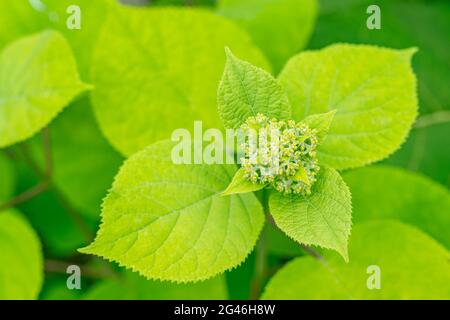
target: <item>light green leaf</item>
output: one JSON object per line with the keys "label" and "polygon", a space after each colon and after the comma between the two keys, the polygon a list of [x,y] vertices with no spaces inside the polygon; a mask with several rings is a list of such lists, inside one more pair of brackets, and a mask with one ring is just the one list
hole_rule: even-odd
{"label": "light green leaf", "polygon": [[[91,77],[92,58],[93,54],[101,28],[109,11],[109,6],[118,1],[112,0],[41,0],[47,8],[41,13],[46,19],[45,26],[49,25],[64,34],[69,43],[70,43],[79,66],[80,73],[84,79],[90,81]],[[71,6],[78,6],[80,9],[80,29],[69,29],[66,24],[72,20],[73,12],[69,14],[67,11]]]}
{"label": "light green leaf", "polygon": [[317,137],[319,141],[319,144],[323,143],[328,133],[333,120],[336,113],[336,109],[326,113],[320,114],[315,114],[307,116],[306,118],[301,121],[305,123],[311,128],[313,128],[317,130]]}
{"label": "light green leaf", "polygon": [[41,247],[38,237],[31,227],[17,211],[13,210],[1,211],[0,214],[0,300],[14,300],[18,299],[22,300],[36,299],[40,290],[43,279],[43,267]]}
{"label": "light green leaf", "polygon": [[255,66],[248,62],[239,59],[234,56],[228,48],[226,50],[227,60],[222,78],[218,91],[218,107],[220,116],[225,127],[237,129],[249,117],[262,113],[270,118],[285,119],[290,118],[291,110],[285,91],[280,85],[275,78],[266,71]]}
{"label": "light green leaf", "polygon": [[29,1],[0,1],[0,21],[2,21],[2,27],[0,30],[0,49],[2,49],[8,44],[19,38],[42,30],[41,27],[45,24],[45,19],[42,14],[40,14],[38,10],[33,8]]}
{"label": "light green leaf", "polygon": [[245,172],[241,167],[236,173],[233,178],[232,180],[226,189],[226,190],[221,193],[222,196],[225,196],[234,194],[245,193],[256,191],[263,189],[266,185],[263,184],[253,183],[244,177]]}
{"label": "light green leaf", "polygon": [[344,169],[362,166],[385,158],[395,151],[404,142],[415,119],[417,112],[416,78],[411,68],[411,57],[417,49],[397,50],[361,45],[337,44],[318,51],[304,52],[292,58],[280,75],[280,80],[286,87],[290,101],[293,107],[293,116],[295,120],[300,120],[308,115],[326,112],[330,110],[338,109],[326,140],[317,151],[321,162],[337,169]]}
{"label": "light green leaf", "polygon": [[343,1],[321,0],[320,11],[338,9],[331,14],[323,11],[319,18],[319,25],[311,41],[311,48],[320,48],[338,41],[371,44],[399,48],[418,46],[421,50],[414,56],[413,66],[418,78],[419,103],[422,116],[417,119],[416,127],[400,151],[388,158],[386,163],[400,165],[410,170],[423,173],[450,188],[450,148],[448,148],[448,137],[450,133],[450,124],[446,110],[450,109],[450,91],[448,85],[450,78],[448,52],[450,52],[450,43],[447,39],[450,32],[450,1],[402,1],[380,0],[376,2],[382,10],[382,31],[367,30],[366,23],[367,15],[362,14],[373,1],[367,0],[349,0]]}
{"label": "light green leaf", "polygon": [[193,120],[202,120],[203,128],[219,128],[221,125],[219,117],[213,107],[217,105],[217,88],[225,60],[224,47],[228,46],[239,55],[267,69],[267,62],[258,49],[252,45],[249,36],[231,22],[203,9],[173,8],[119,8],[107,19],[99,38],[93,64],[93,78],[96,88],[92,96],[95,112],[103,132],[112,144],[123,154],[129,155],[160,139],[167,139],[175,128],[193,129]]}
{"label": "light green leaf", "polygon": [[10,160],[4,155],[0,154],[0,206],[3,201],[7,201],[10,198],[14,191],[15,185],[15,177],[14,168]]}
{"label": "light green leaf", "polygon": [[317,0],[220,0],[218,10],[219,14],[234,20],[245,29],[249,32],[255,42],[264,52],[270,60],[277,74],[289,58],[306,46],[315,24],[317,13]]}
{"label": "light green leaf", "polygon": [[[0,31],[0,48],[20,37],[32,34],[49,28],[58,30],[63,34],[71,45],[79,67],[83,79],[89,79],[89,70],[91,65],[92,53],[100,28],[108,11],[107,3],[114,3],[116,0],[43,0],[35,1],[22,0],[18,1],[0,1],[0,21],[2,21],[2,27]],[[80,29],[68,29],[67,22],[73,21],[73,12],[67,13],[68,8],[75,5],[80,8]]]}
{"label": "light green leaf", "polygon": [[[264,299],[450,299],[450,255],[446,249],[426,234],[411,226],[393,221],[373,221],[355,225],[349,250],[350,262],[345,264],[336,255],[326,254],[323,261],[316,260],[311,257],[298,258],[290,262],[279,271],[270,281],[262,297]],[[372,285],[375,274],[372,268],[379,267],[380,274],[380,289],[368,289],[368,283]]]}
{"label": "light green leaf", "polygon": [[27,139],[48,125],[69,102],[88,87],[80,81],[73,56],[66,41],[59,33],[52,31],[46,31],[38,34],[20,39],[4,49],[0,56],[0,147],[6,147]]}
{"label": "light green leaf", "polygon": [[345,260],[348,261],[347,246],[347,242],[350,234],[352,209],[351,206],[351,195],[349,190],[337,171],[333,169],[325,167],[321,167],[318,178],[313,186],[311,196],[292,195],[288,196],[275,192],[270,195],[269,202],[270,211],[275,221],[276,225],[290,237],[300,243],[307,245],[313,245],[335,250],[340,253]]}
{"label": "light green leaf", "polygon": [[[100,211],[100,203],[121,161],[121,157],[114,152],[102,135],[92,113],[87,97],[76,102],[66,110],[51,124],[50,129],[54,167],[54,179],[56,183],[78,210],[92,218],[98,218]],[[92,51],[99,29],[108,11],[106,3],[114,0],[41,0],[40,3],[28,1],[0,2],[0,20],[4,29],[0,30],[0,47],[18,37],[36,32],[50,27],[56,29],[62,33],[70,44],[80,68],[80,73],[87,79],[90,66]],[[73,5],[79,6],[81,11],[81,30],[71,30],[67,28],[67,20],[72,15],[67,12],[67,8]],[[36,136],[31,145],[36,149],[35,155],[42,155],[42,142],[40,137]],[[97,179],[91,179],[94,171]],[[60,241],[61,246],[68,241]],[[76,134],[73,133],[76,125]]]}
{"label": "light green leaf", "polygon": [[83,299],[88,300],[227,300],[227,290],[224,276],[222,275],[202,282],[191,284],[179,284],[148,280],[134,273],[127,272],[122,278],[115,280],[107,280],[96,284],[84,295]]}
{"label": "light green leaf", "polygon": [[236,266],[242,262],[252,250],[263,225],[264,217],[260,203],[253,194],[233,195],[225,198],[219,195],[227,187],[236,170],[235,165],[174,165],[170,157],[172,148],[176,144],[169,142],[161,142],[150,146],[127,160],[116,177],[113,186],[103,204],[101,227],[96,239],[89,247],[79,250],[84,253],[94,254],[116,262],[152,279],[170,280],[178,282],[196,281],[206,279]]}
{"label": "light green leaf", "polygon": [[[448,85],[450,78],[448,52],[450,52],[450,43],[447,38],[450,33],[450,1],[436,1],[380,0],[376,1],[368,0],[322,0],[320,5],[321,13],[318,20],[318,26],[310,42],[311,48],[320,48],[338,42],[359,43],[398,48],[405,48],[417,46],[421,49],[414,57],[413,66],[418,78],[418,88],[421,114],[426,114],[450,109],[450,91]],[[367,28],[366,22],[369,15],[365,14],[367,7],[372,4],[378,4],[381,9],[381,30],[371,30]]]}
{"label": "light green leaf", "polygon": [[450,248],[450,235],[449,231],[450,221],[450,193],[448,189],[420,175],[398,168],[386,166],[373,166],[348,172],[343,175],[344,179],[352,191],[353,207],[353,218],[355,223],[368,220],[385,219],[396,219],[415,226],[426,232],[448,248]]}

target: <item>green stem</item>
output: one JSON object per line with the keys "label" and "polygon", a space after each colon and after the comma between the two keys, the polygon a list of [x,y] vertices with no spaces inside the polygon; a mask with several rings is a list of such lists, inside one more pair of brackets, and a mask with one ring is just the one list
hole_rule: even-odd
{"label": "green stem", "polygon": [[[118,277],[116,273],[112,270],[108,268],[104,268],[103,266],[99,267],[90,266],[86,265],[79,265],[82,270],[82,276],[89,278],[100,279],[109,279]],[[44,262],[44,268],[46,273],[63,274],[67,274],[67,267],[71,265],[77,265],[79,264],[74,263],[65,261],[54,260],[50,259],[46,259]]]}
{"label": "green stem", "polygon": [[0,212],[5,210],[16,206],[20,204],[28,201],[44,192],[48,190],[49,186],[49,181],[42,181],[42,182],[20,194],[6,202],[2,204],[0,204]]}
{"label": "green stem", "polygon": [[[265,230],[263,230],[258,241],[256,248],[256,256],[254,276],[251,286],[250,299],[254,300],[258,299],[261,293],[264,283],[267,272],[267,245],[266,240]],[[263,188],[261,200],[264,210],[265,215],[268,219],[269,216],[268,199],[268,191]]]}
{"label": "green stem", "polygon": [[424,115],[418,118],[415,124],[414,123],[414,128],[418,129],[419,128],[424,128],[438,124],[441,124],[450,122],[450,111],[439,111],[431,114]]}
{"label": "green stem", "polygon": [[263,231],[257,244],[256,250],[255,273],[254,278],[252,282],[250,295],[250,299],[257,300],[260,296],[266,272],[267,264],[267,250],[264,231]]}

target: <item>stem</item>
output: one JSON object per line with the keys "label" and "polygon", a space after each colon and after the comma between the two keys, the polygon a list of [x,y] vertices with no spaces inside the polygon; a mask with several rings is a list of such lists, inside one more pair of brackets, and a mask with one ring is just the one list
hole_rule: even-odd
{"label": "stem", "polygon": [[53,162],[51,148],[51,142],[50,131],[48,127],[42,130],[42,140],[44,153],[45,165],[45,171],[44,173],[45,177],[49,178],[49,180],[52,176],[53,172]]}
{"label": "stem", "polygon": [[300,244],[300,247],[308,254],[314,258],[318,260],[323,261],[325,260],[323,256],[317,251],[311,247],[303,244]]}
{"label": "stem", "polygon": [[13,161],[16,160],[16,155],[14,151],[10,148],[8,149],[6,149],[2,150],[5,156],[9,158],[9,159]]}
{"label": "stem", "polygon": [[[109,269],[105,268],[99,269],[84,265],[79,265],[83,276],[96,279],[106,279],[116,277],[116,274]],[[45,273],[67,274],[67,267],[71,265],[78,265],[70,262],[47,259],[44,263]]]}
{"label": "stem", "polygon": [[[255,273],[253,280],[251,284],[250,297],[251,300],[257,300],[261,293],[267,272],[267,247],[265,231],[263,230],[257,244],[256,251],[256,257],[254,275]],[[268,192],[265,188],[262,192],[262,203],[264,210],[265,216],[269,219],[268,196]]]}
{"label": "stem", "polygon": [[22,144],[18,147],[20,147],[20,150],[18,150],[22,155],[27,165],[41,178],[45,177],[45,175],[41,169],[34,160],[30,153],[28,148],[26,144]]}
{"label": "stem", "polygon": [[440,111],[430,114],[424,115],[418,118],[415,124],[414,123],[414,128],[425,128],[434,125],[439,124],[446,123],[450,122],[450,111]]}
{"label": "stem", "polygon": [[49,181],[42,181],[37,185],[19,195],[0,205],[0,211],[1,211],[14,207],[31,199],[48,190],[50,184]]}
{"label": "stem", "polygon": [[267,265],[266,266],[267,255],[267,251],[265,235],[263,231],[257,244],[256,251],[255,271],[255,275],[251,285],[250,296],[250,300],[257,300],[259,297],[262,289],[264,278],[265,278]]}

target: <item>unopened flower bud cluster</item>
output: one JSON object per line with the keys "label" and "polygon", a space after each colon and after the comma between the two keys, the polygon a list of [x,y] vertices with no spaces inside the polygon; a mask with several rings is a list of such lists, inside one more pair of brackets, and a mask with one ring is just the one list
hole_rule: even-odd
{"label": "unopened flower bud cluster", "polygon": [[249,117],[241,127],[242,132],[245,136],[245,143],[241,146],[244,153],[241,162],[247,179],[254,183],[265,184],[271,184],[277,191],[288,194],[296,194],[309,195],[319,169],[316,151],[318,143],[316,135],[316,130],[301,122],[297,123],[292,120],[286,121],[270,119],[261,113],[254,117]]}

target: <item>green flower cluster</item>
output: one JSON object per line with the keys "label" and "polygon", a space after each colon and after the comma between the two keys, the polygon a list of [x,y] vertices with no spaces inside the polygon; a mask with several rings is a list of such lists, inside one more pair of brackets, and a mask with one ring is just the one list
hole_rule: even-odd
{"label": "green flower cluster", "polygon": [[285,121],[270,119],[261,113],[254,117],[249,117],[241,127],[241,133],[244,137],[244,142],[241,146],[245,155],[240,159],[244,172],[245,178],[254,183],[265,184],[270,184],[278,191],[287,194],[296,194],[309,195],[319,169],[316,151],[318,140],[316,136],[316,130],[301,122],[297,123],[293,120]]}

